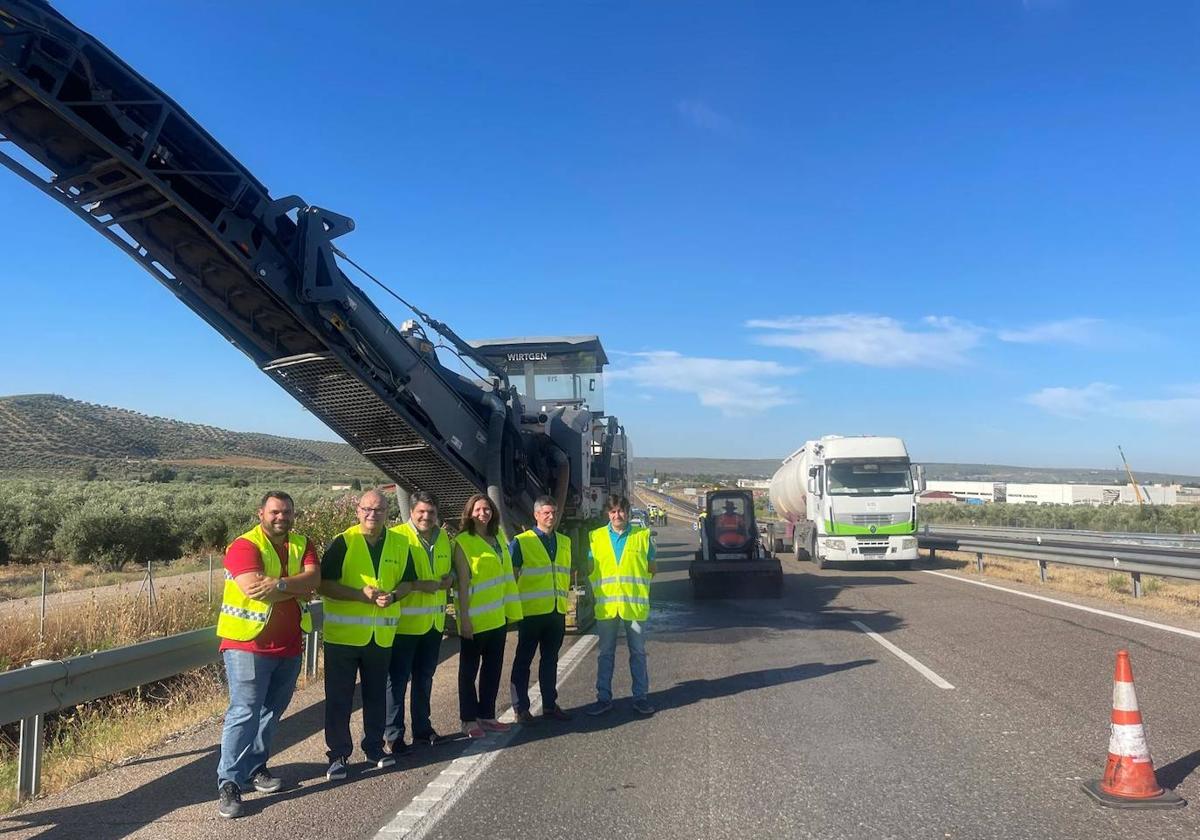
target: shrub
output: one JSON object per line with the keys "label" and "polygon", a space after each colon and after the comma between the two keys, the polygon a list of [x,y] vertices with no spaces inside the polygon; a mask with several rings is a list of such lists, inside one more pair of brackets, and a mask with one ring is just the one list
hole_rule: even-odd
{"label": "shrub", "polygon": [[151,562],[171,562],[182,554],[181,539],[171,528],[167,518],[156,514],[132,514],[110,508],[101,510],[79,510],[65,517],[55,536],[54,544],[62,559],[79,564],[94,563],[105,571],[118,571],[130,562],[141,565]]}
{"label": "shrub", "polygon": [[164,466],[154,469],[147,477],[147,481],[154,483],[168,483],[174,480],[177,476],[176,471],[168,467]]}

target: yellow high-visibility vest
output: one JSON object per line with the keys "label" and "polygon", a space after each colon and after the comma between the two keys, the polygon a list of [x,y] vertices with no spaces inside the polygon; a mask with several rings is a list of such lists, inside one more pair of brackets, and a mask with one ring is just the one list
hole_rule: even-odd
{"label": "yellow high-visibility vest", "polygon": [[[392,647],[399,618],[399,605],[395,602],[382,608],[372,603],[338,599],[323,595],[324,612],[323,637],[329,643],[361,647],[373,641],[381,647]],[[339,583],[352,589],[360,590],[367,585],[386,591],[394,590],[402,577],[408,561],[408,543],[404,538],[389,531],[384,531],[378,574],[372,561],[369,547],[359,525],[355,524],[341,534],[347,546]]]}
{"label": "yellow high-visibility vest", "polygon": [[479,632],[505,626],[506,622],[519,620],[522,616],[520,597],[513,575],[511,560],[502,532],[498,535],[499,553],[487,540],[464,531],[456,536],[455,541],[461,548],[467,560],[470,572],[470,581],[459,581],[458,585],[466,589],[467,610],[474,631]]}
{"label": "yellow high-visibility vest", "polygon": [[555,533],[555,557],[552,561],[539,535],[531,529],[519,534],[516,539],[520,547],[523,563],[517,584],[524,616],[542,615],[557,611],[565,615],[568,609],[568,593],[570,585],[571,565],[571,542],[563,533]]}
{"label": "yellow high-visibility vest", "polygon": [[[400,616],[396,631],[404,635],[420,635],[436,628],[439,633],[444,631],[447,600],[447,591],[443,589],[433,593],[413,591],[399,600]],[[452,544],[444,529],[439,528],[437,536],[433,544],[433,557],[429,556],[416,530],[409,521],[391,529],[392,532],[404,537],[409,543],[409,559],[414,566],[418,580],[439,580],[450,573],[452,566]]]}
{"label": "yellow high-visibility vest", "polygon": [[612,547],[609,525],[590,531],[589,539],[593,561],[590,579],[595,599],[595,619],[600,620],[620,617],[625,620],[645,621],[649,616],[650,592],[649,552],[651,532],[645,528],[630,525],[619,566]]}
{"label": "yellow high-visibility vest", "polygon": [[[226,572],[222,599],[216,632],[219,637],[237,641],[248,641],[257,637],[267,624],[272,608],[271,603],[253,599],[245,595],[235,581],[233,576]],[[267,577],[283,577],[278,553],[259,524],[238,538],[252,542],[259,550],[263,565],[263,574]],[[307,546],[307,538],[290,532],[288,541],[287,577],[297,576],[302,572],[302,559]],[[301,615],[301,631],[308,634],[312,629],[312,621],[306,603],[298,602]]]}

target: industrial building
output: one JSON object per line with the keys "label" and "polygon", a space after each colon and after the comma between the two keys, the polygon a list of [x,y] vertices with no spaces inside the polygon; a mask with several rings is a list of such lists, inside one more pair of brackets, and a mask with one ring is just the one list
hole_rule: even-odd
{"label": "industrial building", "polygon": [[[978,503],[987,502],[1069,505],[1135,505],[1139,503],[1133,484],[1118,485],[1068,484],[929,480],[927,484],[927,492],[919,500],[924,503],[947,500],[945,493],[960,501]],[[1146,503],[1157,505],[1180,505],[1180,485],[1156,485],[1138,485],[1142,498]]]}

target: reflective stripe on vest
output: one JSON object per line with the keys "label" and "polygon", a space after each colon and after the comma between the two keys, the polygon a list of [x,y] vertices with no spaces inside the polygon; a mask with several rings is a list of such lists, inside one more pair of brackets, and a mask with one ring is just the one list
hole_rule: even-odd
{"label": "reflective stripe on vest", "polygon": [[500,551],[499,556],[494,546],[481,537],[463,531],[455,539],[467,561],[471,578],[466,590],[467,610],[474,632],[481,632],[505,626],[506,622],[519,620],[522,616],[520,597],[512,571],[511,559],[501,531],[498,540]]}
{"label": "reflective stripe on vest", "polygon": [[[365,646],[373,640],[378,646],[388,648],[392,646],[400,614],[397,602],[381,609],[373,603],[340,599],[323,596],[324,616],[323,635],[326,642],[357,647]],[[386,591],[393,591],[399,582],[408,562],[408,542],[404,538],[389,531],[384,531],[378,574],[373,564],[369,547],[358,524],[341,533],[346,546],[341,576],[338,582],[351,589],[361,590],[368,585]]]}
{"label": "reflective stripe on vest", "polygon": [[555,557],[552,561],[539,535],[531,529],[516,536],[523,562],[517,585],[520,595],[524,616],[548,614],[556,611],[565,615],[568,609],[567,595],[570,585],[571,559],[571,544],[569,538],[562,534],[556,534]]}
{"label": "reflective stripe on vest", "polygon": [[[421,635],[435,628],[439,633],[444,631],[447,599],[447,590],[441,589],[434,593],[412,592],[400,599],[400,619],[395,632],[405,635]],[[450,573],[452,568],[452,544],[444,529],[439,528],[433,544],[433,557],[430,558],[418,533],[409,521],[390,529],[394,533],[402,536],[408,541],[410,561],[414,566],[418,580],[439,580]]]}
{"label": "reflective stripe on vest", "polygon": [[605,526],[589,532],[589,541],[593,562],[590,577],[595,603],[595,619],[602,620],[620,617],[625,620],[645,621],[649,615],[651,577],[649,571],[650,530],[632,525],[625,539],[623,552],[619,565],[613,550],[609,527]]}
{"label": "reflective stripe on vest", "polygon": [[[221,604],[216,631],[219,637],[237,641],[248,641],[257,637],[269,621],[272,608],[270,603],[249,598],[237,585],[233,576],[226,571]],[[247,540],[258,548],[263,565],[263,575],[267,577],[284,577],[278,553],[259,525],[237,538]],[[302,572],[302,559],[307,546],[307,538],[293,533],[288,536],[287,577],[296,576]],[[309,633],[312,629],[312,621],[306,604],[298,601],[301,617],[300,624],[302,632]]]}

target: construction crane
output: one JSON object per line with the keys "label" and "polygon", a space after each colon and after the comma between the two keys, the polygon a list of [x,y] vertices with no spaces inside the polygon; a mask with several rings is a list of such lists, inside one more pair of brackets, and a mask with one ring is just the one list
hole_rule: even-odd
{"label": "construction crane", "polygon": [[1134,476],[1127,460],[1120,445],[1117,446],[1118,450],[1126,471],[1127,475],[1132,486],[1138,503],[1140,507],[1146,505],[1146,500],[1143,496],[1141,489]]}
{"label": "construction crane", "polygon": [[[620,422],[602,411],[601,367],[608,361],[595,335],[470,343],[384,286],[420,318],[397,329],[345,272],[352,266],[380,286],[333,242],[354,229],[354,220],[290,195],[276,197],[172,99],[43,0],[0,0],[0,150],[0,163],[67,208],[135,261],[254,362],[256,366],[405,490],[427,490],[439,496],[444,516],[453,517],[472,493],[487,492],[506,522],[529,523],[535,498],[553,495],[566,524],[579,527],[600,516],[606,493],[628,494],[628,445]],[[536,394],[539,362],[581,384],[567,400],[560,393]],[[440,363],[439,346],[479,373],[475,380]],[[244,107],[245,91],[229,91],[231,107]]]}

